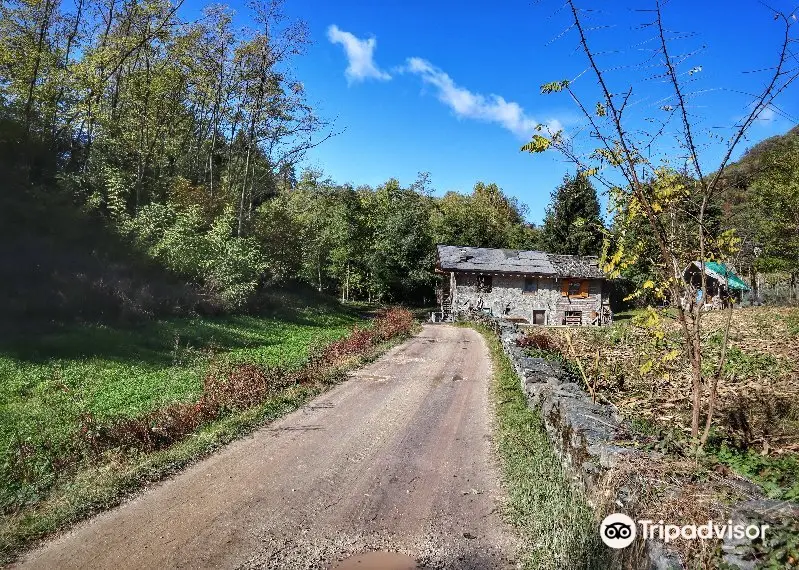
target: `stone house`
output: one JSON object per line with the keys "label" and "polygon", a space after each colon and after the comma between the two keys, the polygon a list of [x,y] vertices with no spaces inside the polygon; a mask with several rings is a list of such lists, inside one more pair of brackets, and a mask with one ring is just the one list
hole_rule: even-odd
{"label": "stone house", "polygon": [[467,311],[480,311],[522,322],[540,325],[597,325],[610,323],[611,318],[609,301],[605,292],[606,275],[599,268],[598,258],[586,256],[555,255],[539,251],[529,251],[437,245],[436,271],[442,277],[438,293],[442,319]]}

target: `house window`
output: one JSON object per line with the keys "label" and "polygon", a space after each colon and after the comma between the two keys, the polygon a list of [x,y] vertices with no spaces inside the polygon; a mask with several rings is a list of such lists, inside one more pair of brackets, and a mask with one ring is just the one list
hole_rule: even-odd
{"label": "house window", "polygon": [[477,277],[477,288],[478,292],[490,293],[492,291],[492,287],[493,281],[492,276],[481,275]]}
{"label": "house window", "polygon": [[538,279],[530,277],[525,278],[523,291],[526,293],[533,293],[537,292],[538,288]]}
{"label": "house window", "polygon": [[545,310],[533,310],[533,325],[544,325],[546,320],[545,317]]}
{"label": "house window", "polygon": [[565,316],[565,323],[563,324],[570,325],[582,325],[582,311],[566,311]]}
{"label": "house window", "polygon": [[589,284],[587,280],[567,279],[569,280],[563,280],[561,291],[562,296],[585,298],[589,296]]}
{"label": "house window", "polygon": [[477,280],[476,276],[470,275],[458,275],[457,280],[457,285],[465,287],[477,287]]}

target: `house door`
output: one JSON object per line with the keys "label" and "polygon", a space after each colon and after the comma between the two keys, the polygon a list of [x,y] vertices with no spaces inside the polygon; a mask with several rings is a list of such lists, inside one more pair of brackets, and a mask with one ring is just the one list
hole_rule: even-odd
{"label": "house door", "polygon": [[545,325],[545,310],[533,310],[533,325]]}

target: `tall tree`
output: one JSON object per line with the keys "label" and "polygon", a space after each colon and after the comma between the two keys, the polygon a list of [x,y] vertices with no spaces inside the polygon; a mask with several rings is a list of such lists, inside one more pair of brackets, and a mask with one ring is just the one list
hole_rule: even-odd
{"label": "tall tree", "polygon": [[434,250],[429,223],[429,197],[411,188],[402,188],[396,179],[391,179],[366,196],[365,208],[371,212],[368,224],[370,234],[368,259],[370,293],[379,300],[410,299],[425,294],[431,287],[433,280],[432,273]]}
{"label": "tall tree", "polygon": [[538,229],[525,221],[526,207],[515,198],[507,196],[495,183],[476,182],[471,196],[449,191],[444,197],[435,201],[431,216],[431,221],[434,239],[438,243],[478,247],[510,248],[515,249],[536,249],[538,245]]}
{"label": "tall tree", "polygon": [[578,174],[574,176],[566,175],[562,183],[551,194],[551,200],[547,209],[541,236],[541,240],[544,250],[552,253],[576,255],[600,255],[602,248],[604,227],[600,215],[600,209],[596,191],[588,177]]}

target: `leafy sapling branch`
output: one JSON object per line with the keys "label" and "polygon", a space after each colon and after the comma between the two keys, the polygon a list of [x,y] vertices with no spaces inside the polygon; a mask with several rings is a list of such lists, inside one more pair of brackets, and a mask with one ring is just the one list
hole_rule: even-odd
{"label": "leafy sapling branch", "polygon": [[[579,175],[595,179],[606,188],[617,231],[604,247],[603,264],[609,275],[616,278],[624,268],[634,263],[644,249],[637,227],[646,226],[654,245],[657,279],[644,282],[632,296],[647,294],[672,308],[657,310],[679,322],[682,353],[691,371],[691,435],[696,449],[704,447],[711,431],[718,384],[723,375],[732,313],[727,316],[722,347],[714,366],[703,366],[702,314],[708,307],[708,263],[727,261],[740,243],[734,232],[721,230],[715,221],[714,198],[722,183],[723,174],[735,151],[759,116],[799,77],[799,69],[791,60],[790,46],[797,16],[772,10],[778,38],[775,60],[767,70],[769,75],[747,104],[742,118],[726,130],[727,136],[721,137],[704,126],[691,101],[700,94],[688,90],[703,66],[699,65],[683,69],[701,49],[673,55],[674,44],[683,37],[667,30],[660,1],[640,11],[647,19],[639,29],[653,35],[646,40],[652,54],[636,71],[658,66],[658,103],[642,116],[631,113],[641,100],[652,99],[651,76],[638,82],[623,76],[631,85],[621,86],[614,68],[604,63],[609,52],[596,49],[588,33],[603,27],[588,27],[586,20],[597,17],[593,12],[580,9],[573,0],[567,0],[571,31],[575,31],[588,67],[573,80],[554,81],[540,86],[543,94],[568,93],[583,117],[585,124],[569,133],[541,125],[522,151],[533,153],[556,150],[577,167]],[[715,287],[722,306],[730,312],[736,300],[725,274]],[[714,149],[723,158],[711,168],[706,168],[704,162]],[[585,85],[585,77],[595,77],[594,87]],[[646,94],[637,100],[632,97],[640,92]],[[653,116],[665,112],[665,118]]]}

